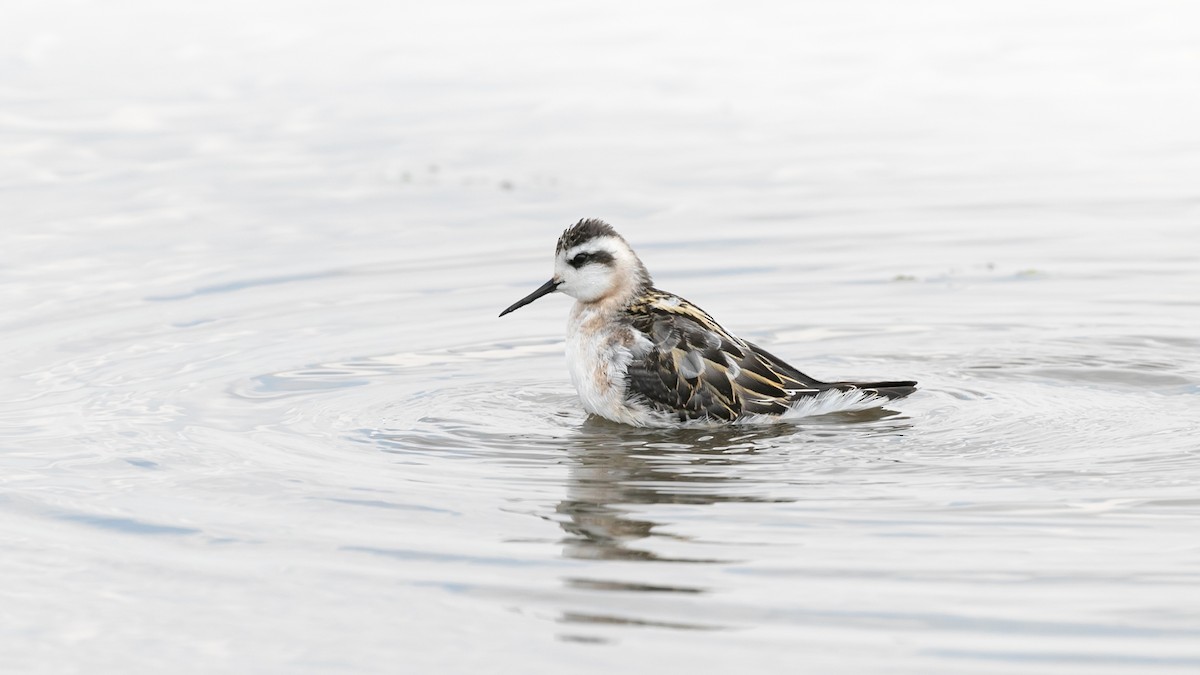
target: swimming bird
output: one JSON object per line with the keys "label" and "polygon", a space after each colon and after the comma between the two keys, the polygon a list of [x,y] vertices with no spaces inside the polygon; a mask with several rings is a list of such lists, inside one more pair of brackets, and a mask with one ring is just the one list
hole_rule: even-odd
{"label": "swimming bird", "polygon": [[871,407],[914,392],[916,381],[856,382],[825,382],[816,380],[759,347],[722,328],[708,313],[681,297],[655,288],[648,270],[624,238],[603,220],[585,219],[566,229],[557,241],[553,278],[500,313],[501,317],[550,293],[561,292],[576,299],[567,323],[566,354],[571,379],[586,411],[613,421],[636,426],[669,426],[778,420],[807,410],[824,412]]}

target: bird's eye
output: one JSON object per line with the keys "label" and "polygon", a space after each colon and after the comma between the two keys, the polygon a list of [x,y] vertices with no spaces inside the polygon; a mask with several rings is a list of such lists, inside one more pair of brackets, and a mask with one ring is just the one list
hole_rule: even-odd
{"label": "bird's eye", "polygon": [[578,254],[567,262],[573,267],[578,268],[587,263],[591,259],[592,255],[586,252]]}

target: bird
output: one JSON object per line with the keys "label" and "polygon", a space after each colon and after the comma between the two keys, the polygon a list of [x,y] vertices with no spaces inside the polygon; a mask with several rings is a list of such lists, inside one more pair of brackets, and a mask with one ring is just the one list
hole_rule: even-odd
{"label": "bird", "polygon": [[805,374],[764,349],[729,332],[698,306],[679,296],[654,287],[650,273],[626,240],[607,221],[584,218],[566,229],[556,243],[553,278],[500,313],[501,317],[556,291],[576,299],[568,318],[565,347],[570,378],[586,411],[611,421],[638,427],[662,427],[774,422],[814,413],[873,407],[916,391],[916,381],[824,382]]}

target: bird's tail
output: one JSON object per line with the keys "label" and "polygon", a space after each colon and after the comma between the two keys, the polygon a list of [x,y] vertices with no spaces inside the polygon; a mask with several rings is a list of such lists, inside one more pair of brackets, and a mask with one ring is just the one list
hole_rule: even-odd
{"label": "bird's tail", "polygon": [[857,391],[890,399],[902,398],[916,391],[917,381],[849,382],[824,382],[805,374],[754,344],[749,345],[775,371],[804,387],[796,392],[796,398],[802,398],[832,390],[847,392]]}
{"label": "bird's tail", "polygon": [[917,381],[886,381],[884,382],[838,382],[822,383],[828,388],[843,391],[860,391],[890,399],[895,399],[907,396],[916,390]]}

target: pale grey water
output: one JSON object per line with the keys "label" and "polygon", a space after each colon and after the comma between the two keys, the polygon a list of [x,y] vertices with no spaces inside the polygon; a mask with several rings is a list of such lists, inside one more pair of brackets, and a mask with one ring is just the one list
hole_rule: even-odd
{"label": "pale grey water", "polygon": [[[6,672],[786,672],[993,673],[1198,672],[1200,665],[1200,43],[1196,5],[1183,2],[876,2],[767,4],[450,4],[436,9],[378,3],[53,3],[10,5],[0,26],[0,668]],[[784,427],[714,431],[639,431],[584,419],[561,360],[567,299],[553,296],[500,321],[498,311],[545,280],[558,231],[583,215],[608,218],[633,242],[662,286],[701,304],[733,329],[819,377],[915,377],[923,389],[883,411],[816,418]]]}

